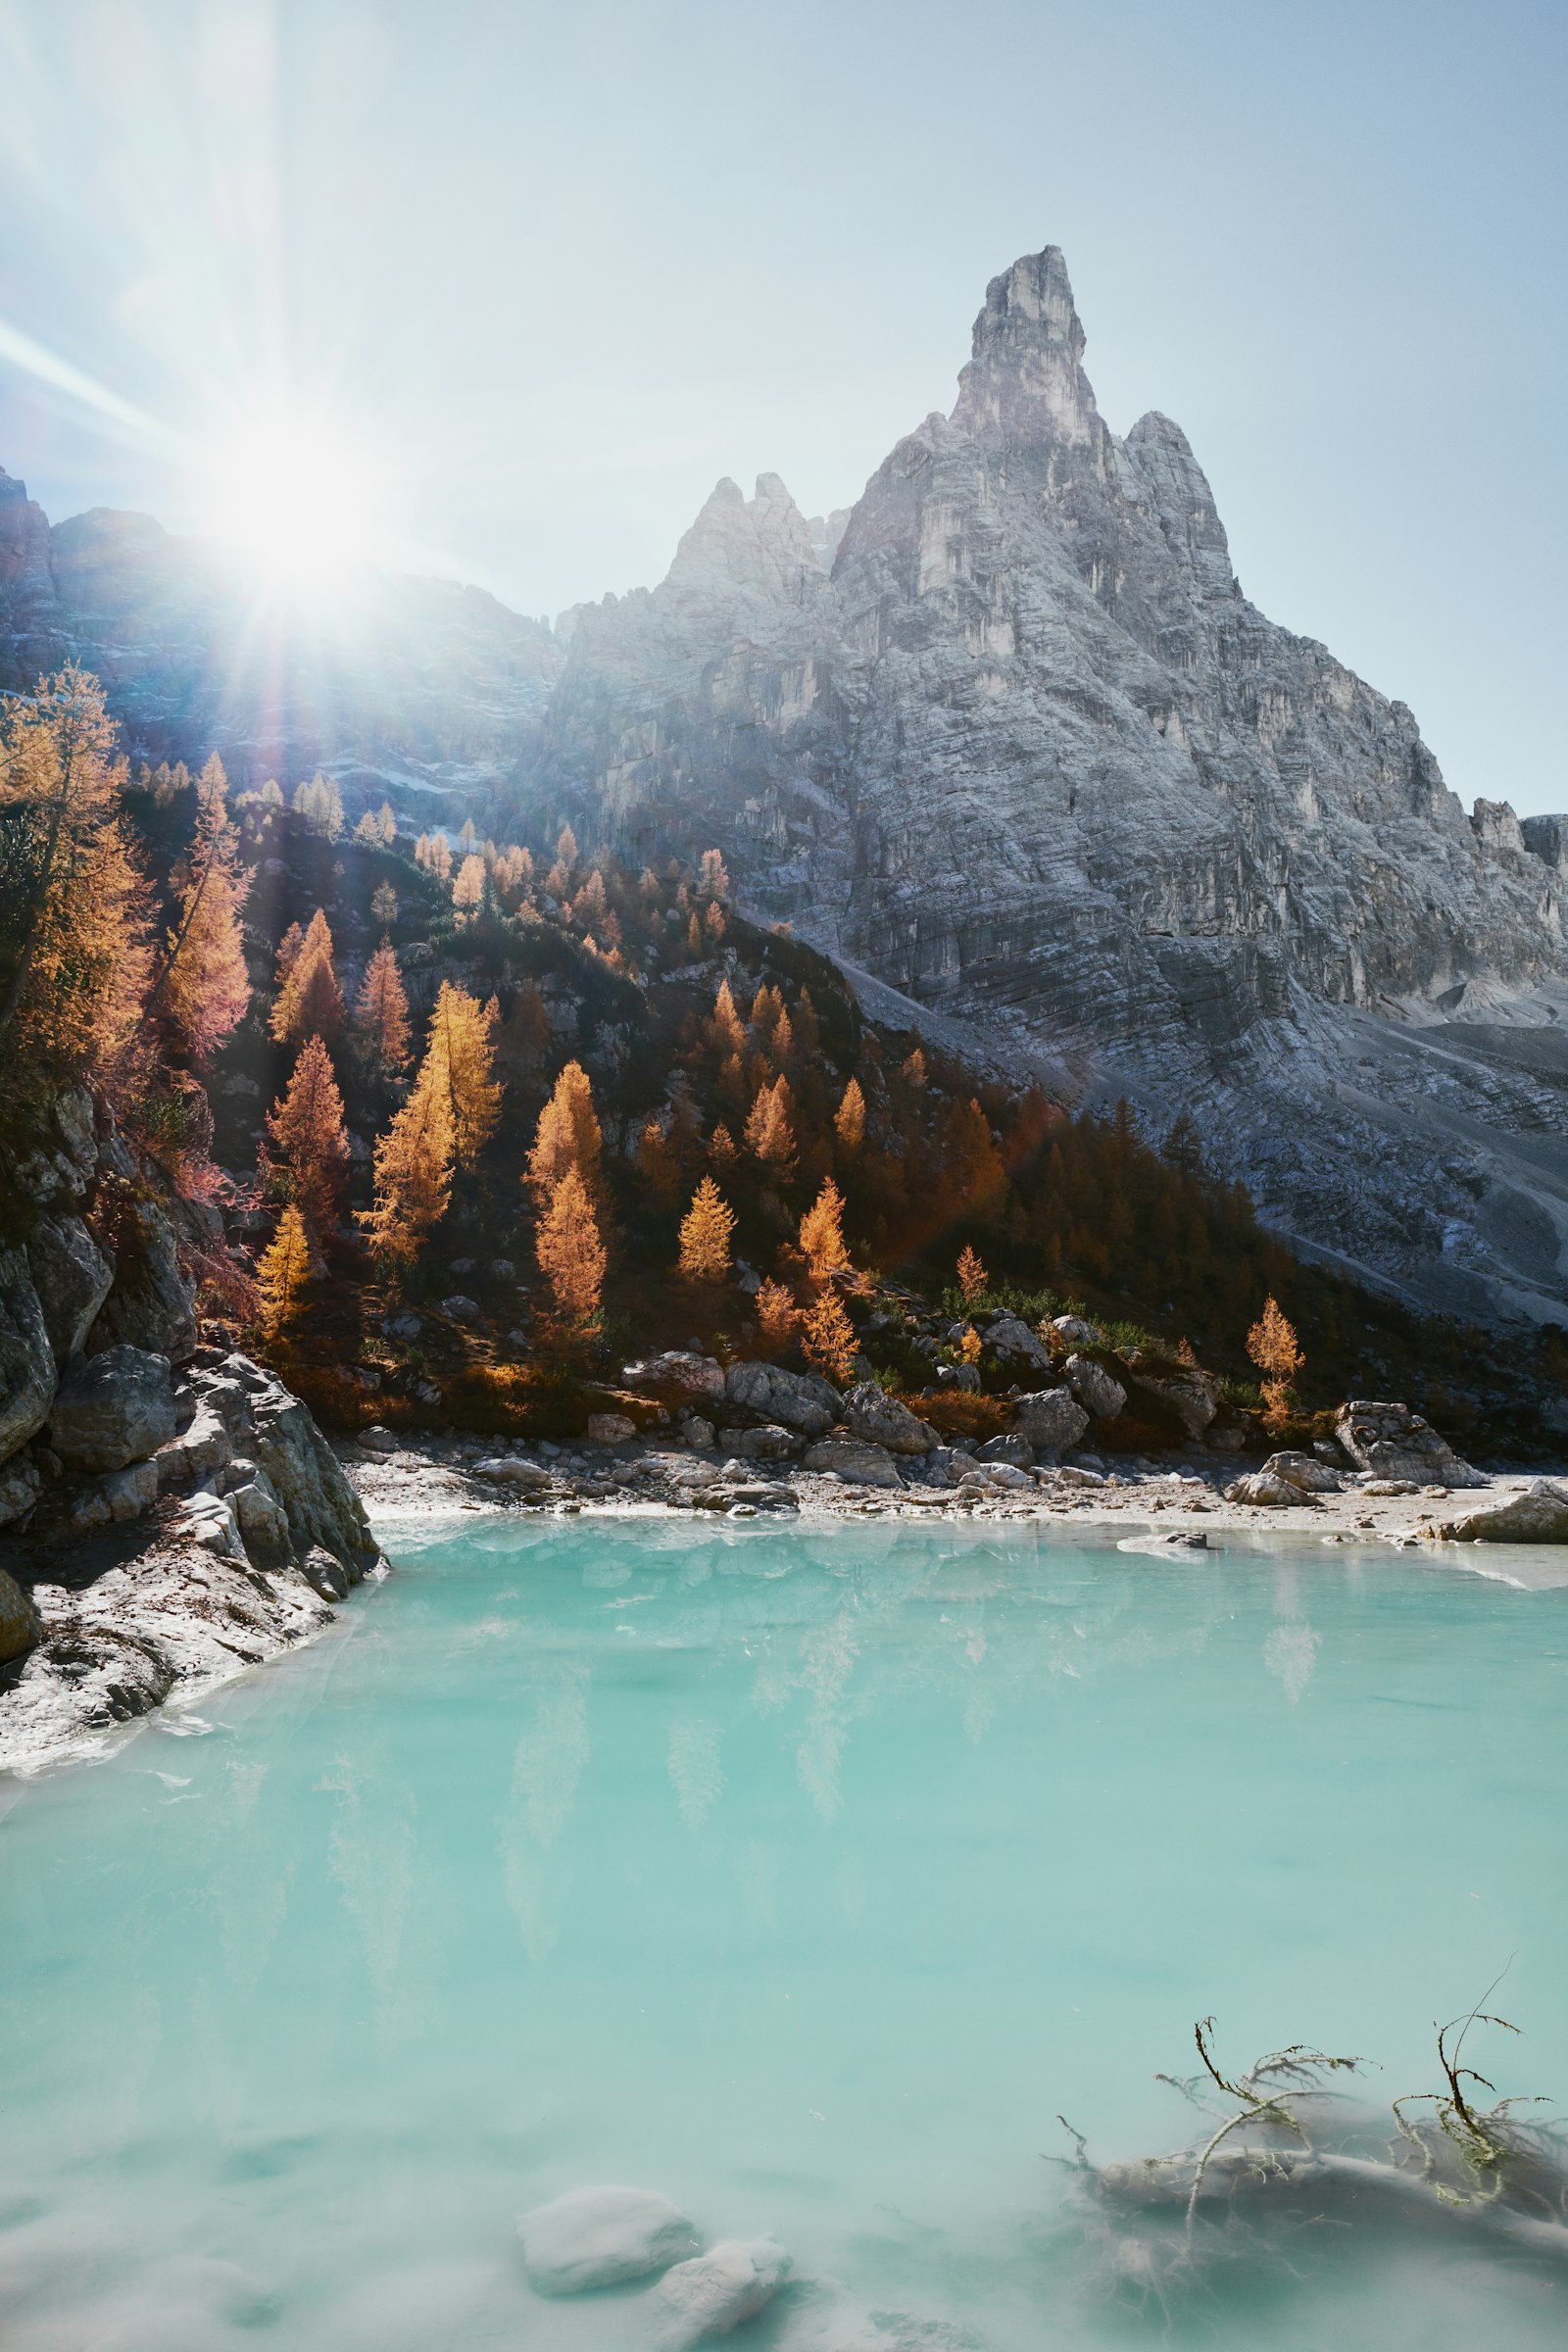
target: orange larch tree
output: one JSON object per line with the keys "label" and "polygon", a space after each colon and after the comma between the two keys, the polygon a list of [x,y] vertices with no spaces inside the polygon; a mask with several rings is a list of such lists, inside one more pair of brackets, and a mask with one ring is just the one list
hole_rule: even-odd
{"label": "orange larch tree", "polygon": [[226,812],[227,780],[218,755],[211,756],[198,778],[196,826],[191,849],[172,875],[177,912],[149,1000],[163,1011],[184,1055],[199,1069],[205,1070],[216,1051],[242,1019],[251,996],[239,916],[250,882],[239,860],[237,836]]}
{"label": "orange larch tree", "polygon": [[590,1321],[599,1307],[607,1260],[590,1195],[576,1165],[570,1166],[552,1190],[535,1238],[537,1262],[551,1287],[558,1312],[568,1322],[580,1326]]}
{"label": "orange larch tree", "polygon": [[690,1281],[711,1284],[722,1282],[729,1270],[736,1218],[710,1175],[702,1178],[679,1231],[679,1272]]}
{"label": "orange larch tree", "polygon": [[330,1223],[347,1171],[349,1151],[342,1102],[327,1050],[321,1038],[313,1035],[303,1046],[287,1088],[267,1118],[264,1159],[272,1188],[297,1204],[313,1235],[319,1239]]}
{"label": "orange larch tree", "polygon": [[453,1124],[448,1090],[423,1068],[417,1082],[375,1146],[372,1206],[357,1213],[376,1260],[393,1271],[413,1264],[450,1205],[454,1161]]}
{"label": "orange larch tree", "polygon": [[410,1060],[410,1027],[408,998],[401,979],[396,954],[389,940],[384,939],[368,963],[355,1008],[354,1025],[364,1057],[384,1085],[399,1078]]}
{"label": "orange larch tree", "polygon": [[316,909],[296,956],[282,984],[271,1016],[271,1033],[277,1042],[297,1045],[313,1034],[331,1044],[341,1032],[344,1010],[341,990],[336,976],[332,936],[322,909]]}

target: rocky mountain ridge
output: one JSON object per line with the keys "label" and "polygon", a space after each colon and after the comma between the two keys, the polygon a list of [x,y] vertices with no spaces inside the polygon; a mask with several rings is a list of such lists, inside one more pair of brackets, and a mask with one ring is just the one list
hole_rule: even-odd
{"label": "rocky mountain ridge", "polygon": [[237,780],[256,785],[272,775],[289,785],[320,766],[339,783],[350,817],[387,798],[416,824],[453,824],[512,775],[521,743],[541,715],[564,656],[548,624],[516,614],[480,589],[442,579],[364,575],[329,612],[265,592],[215,545],[170,535],[150,516],[99,508],[52,526],[21,482],[0,470],[0,691],[29,691],[36,677],[72,658],[102,678],[131,761],[200,760],[217,748]]}

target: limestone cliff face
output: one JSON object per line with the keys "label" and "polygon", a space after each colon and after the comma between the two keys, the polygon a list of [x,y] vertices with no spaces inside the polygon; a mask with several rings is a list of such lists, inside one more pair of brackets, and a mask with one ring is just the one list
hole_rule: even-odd
{"label": "limestone cliff face", "polygon": [[933,416],[896,446],[852,511],[828,571],[782,483],[763,475],[752,503],[720,483],[660,588],[583,612],[548,718],[533,792],[637,850],[719,843],[756,901],[933,1010],[966,1018],[1015,1054],[1046,1046],[1081,1055],[1086,1084],[1198,1111],[1245,1156],[1265,1202],[1306,1237],[1453,1305],[1557,1315],[1568,1215],[1568,1124],[1551,1020],[1567,1000],[1557,831],[1483,806],[1472,825],[1404,707],[1381,697],[1316,643],[1274,626],[1242,595],[1208,483],[1178,425],[1153,413],[1119,439],[1099,416],[1062,255],[1051,247],[991,282],[952,416]]}

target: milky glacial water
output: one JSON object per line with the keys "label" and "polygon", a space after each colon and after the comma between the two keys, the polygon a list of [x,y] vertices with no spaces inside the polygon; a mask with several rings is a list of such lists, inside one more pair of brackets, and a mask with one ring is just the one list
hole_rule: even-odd
{"label": "milky glacial water", "polygon": [[803,2347],[1102,2347],[1166,2341],[1289,2352],[1561,2346],[1568,2294],[1547,2273],[1488,2258],[1471,2238],[1303,2232],[1285,2271],[1239,2261],[1170,2312],[1105,2296],[1098,2249],[1073,2207],[1058,2110],[1107,2158],[1177,2145],[1190,2119],[1155,2073],[1190,2071],[1192,2021],[1212,2010],[1235,2060],[1297,2037],[1381,2058],[1373,2100],[1432,2082],[1431,2021],[1466,2005],[1512,1959],[1496,2000],[1528,2037],[1487,2050],[1507,2088],[1568,2095],[1568,1812],[1562,1796],[1568,1591],[1524,1591],[1399,1554],[1294,1544],[1173,1563],[1053,1531],[891,1523],[807,1527],[590,1519],[473,1519],[393,1544],[400,1573],[355,1599],[320,1642],[138,1732],[115,1755],[0,1795],[0,1934],[6,2029],[0,2090],[0,2340],[10,2352],[215,2352],[258,2340],[319,2352],[465,2352],[474,2346],[628,2352],[653,2340],[640,2293],[543,2303],[520,2270],[515,2216],[572,2185],[626,2180],[674,2196],[710,2237],[776,2232],[802,2281],[737,2342]]}

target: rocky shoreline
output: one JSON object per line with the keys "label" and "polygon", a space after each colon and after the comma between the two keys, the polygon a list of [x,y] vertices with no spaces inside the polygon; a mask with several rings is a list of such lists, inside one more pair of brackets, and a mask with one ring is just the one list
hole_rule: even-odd
{"label": "rocky shoreline", "polygon": [[1199,1443],[1164,1458],[1107,1459],[1081,1446],[1090,1419],[1065,1387],[1019,1397],[1015,1431],[987,1443],[945,1442],[906,1404],[867,1380],[841,1392],[819,1377],[750,1359],[728,1365],[678,1350],[625,1370],[645,1415],[596,1413],[579,1441],[404,1436],[376,1426],[330,1446],[302,1401],[247,1356],[199,1350],[175,1375],[163,1356],[120,1347],[61,1386],[48,1434],[69,1451],[22,1534],[0,1539],[0,1767],[24,1775],[99,1750],[120,1729],[171,1700],[185,1700],[319,1634],[354,1585],[387,1571],[382,1544],[459,1514],[718,1516],[728,1521],[887,1519],[1029,1523],[1115,1533],[1123,1549],[1191,1556],[1237,1534],[1315,1538],[1327,1544],[1568,1544],[1568,1481],[1475,1471],[1403,1405],[1354,1402],[1343,1409],[1339,1438],[1244,1471]]}

